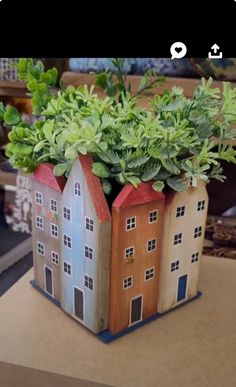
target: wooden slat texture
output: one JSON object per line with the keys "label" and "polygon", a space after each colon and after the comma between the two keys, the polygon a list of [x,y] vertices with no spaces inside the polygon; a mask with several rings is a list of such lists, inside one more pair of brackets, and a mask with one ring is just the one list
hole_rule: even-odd
{"label": "wooden slat texture", "polygon": [[26,93],[27,91],[24,83],[23,82],[13,81],[2,81],[4,80],[0,81],[0,96],[4,96],[21,97],[26,97]]}
{"label": "wooden slat texture", "polygon": [[17,177],[16,173],[12,172],[10,172],[0,171],[0,185],[10,185],[15,186],[16,184],[16,175]]}

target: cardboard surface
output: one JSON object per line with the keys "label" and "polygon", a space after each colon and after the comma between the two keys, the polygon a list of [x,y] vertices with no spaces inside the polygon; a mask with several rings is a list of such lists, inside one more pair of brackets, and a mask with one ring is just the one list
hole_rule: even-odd
{"label": "cardboard surface", "polygon": [[[174,311],[109,344],[103,344],[91,333],[38,293],[29,283],[33,275],[32,270],[28,273],[0,299],[0,361],[10,364],[15,375],[19,375],[18,386],[30,387],[38,385],[24,379],[21,366],[31,368],[38,371],[38,382],[42,371],[46,371],[59,375],[57,381],[50,383],[50,387],[59,386],[60,375],[106,384],[114,386],[159,387],[179,386],[184,387],[236,387],[236,368],[235,364],[236,346],[236,261],[209,257],[203,257],[201,266],[200,289],[204,294],[201,298]],[[10,380],[3,383],[4,387],[15,386]],[[0,366],[0,381],[3,376]]]}

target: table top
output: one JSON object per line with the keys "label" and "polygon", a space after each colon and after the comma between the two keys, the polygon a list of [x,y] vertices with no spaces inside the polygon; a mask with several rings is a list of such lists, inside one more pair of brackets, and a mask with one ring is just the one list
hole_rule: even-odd
{"label": "table top", "polygon": [[[96,386],[103,385],[133,387],[155,387],[179,387],[235,387],[236,379],[236,262],[228,259],[203,256],[201,264],[200,289],[204,294],[199,299],[180,308],[124,336],[109,344],[102,343],[91,333],[46,299],[28,284],[33,275],[32,269],[0,298],[0,379],[4,377],[4,387],[10,387],[13,379],[18,382],[18,387],[57,386]],[[51,380],[49,385],[45,380]]]}

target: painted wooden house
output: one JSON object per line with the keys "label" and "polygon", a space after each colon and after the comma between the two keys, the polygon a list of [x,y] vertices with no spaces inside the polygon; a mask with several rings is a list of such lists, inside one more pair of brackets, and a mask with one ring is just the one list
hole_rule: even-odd
{"label": "painted wooden house", "polygon": [[61,307],[88,328],[95,333],[107,329],[108,325],[109,289],[110,267],[111,239],[111,216],[99,178],[92,173],[92,158],[88,156],[81,156],[75,162],[69,177],[62,196],[61,217],[61,257],[62,261],[61,276]]}
{"label": "painted wooden house", "polygon": [[197,295],[198,292],[199,268],[204,236],[208,204],[208,196],[206,187],[203,181],[199,180],[197,188],[189,188],[189,190],[184,192],[172,192],[167,194],[164,218],[163,243],[161,266],[160,292],[159,296],[158,309],[159,312],[164,312]]}
{"label": "painted wooden house", "polygon": [[110,301],[109,324],[109,329],[112,333],[116,333],[145,319],[151,316],[157,312],[158,294],[158,287],[160,276],[160,262],[162,242],[162,235],[164,207],[165,198],[163,193],[159,193],[154,191],[151,183],[141,183],[137,189],[133,186],[129,184],[123,188],[113,203],[112,208],[112,242],[111,265]]}
{"label": "painted wooden house", "polygon": [[61,206],[61,195],[65,185],[66,181],[63,177],[55,177],[53,173],[53,166],[47,162],[37,167],[32,178],[32,224],[33,246],[33,250],[35,277],[36,284],[48,294],[60,302],[61,296],[60,269],[61,264],[60,249],[61,232],[60,227],[60,219],[59,214]]}

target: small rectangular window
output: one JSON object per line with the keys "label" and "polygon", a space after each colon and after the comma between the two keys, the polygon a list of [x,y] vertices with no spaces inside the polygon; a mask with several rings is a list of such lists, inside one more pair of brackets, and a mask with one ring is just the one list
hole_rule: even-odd
{"label": "small rectangular window", "polygon": [[136,228],[136,217],[129,217],[131,218],[127,218],[126,221],[126,231],[128,231]]}
{"label": "small rectangular window", "polygon": [[56,251],[51,251],[51,260],[54,264],[58,265],[59,263],[59,257],[58,253],[54,252]]}
{"label": "small rectangular window", "polygon": [[54,238],[58,238],[58,226],[54,224],[51,223],[51,236],[56,237]]}
{"label": "small rectangular window", "polygon": [[50,200],[50,205],[51,211],[57,213],[58,211],[58,204],[57,200],[53,199]]}
{"label": "small rectangular window", "polygon": [[64,261],[63,266],[65,274],[66,273],[69,275],[71,275],[71,265],[67,262]]}
{"label": "small rectangular window", "polygon": [[93,248],[89,247],[90,246],[85,245],[85,249],[84,253],[86,258],[93,259]]}
{"label": "small rectangular window", "polygon": [[68,247],[69,248],[73,247],[72,246],[72,241],[71,237],[67,236],[69,235],[64,234],[64,245]]}
{"label": "small rectangular window", "polygon": [[200,225],[199,227],[195,227],[194,232],[194,238],[197,238],[201,236],[202,232],[202,228]]}
{"label": "small rectangular window", "polygon": [[69,208],[65,207],[63,209],[64,218],[70,221],[71,219],[71,210]]}
{"label": "small rectangular window", "polygon": [[158,218],[158,211],[156,210],[152,210],[154,211],[149,212],[149,223],[153,223],[157,222]]}
{"label": "small rectangular window", "polygon": [[173,261],[171,264],[171,272],[175,271],[179,269],[179,260],[175,260],[177,261]]}
{"label": "small rectangular window", "polygon": [[43,218],[39,216],[36,216],[36,227],[42,230],[43,230]]}
{"label": "small rectangular window", "polygon": [[93,219],[86,217],[85,220],[85,225],[86,229],[92,232],[94,231],[94,223]]}
{"label": "small rectangular window", "polygon": [[92,278],[87,275],[85,275],[84,278],[84,283],[85,287],[86,287],[92,291],[93,291],[94,284],[93,282],[93,278]]}
{"label": "small rectangular window", "polygon": [[191,259],[191,263],[197,262],[199,259],[199,252],[192,254]]}
{"label": "small rectangular window", "polygon": [[35,192],[35,203],[39,204],[40,205],[44,204],[43,203],[43,198],[42,193],[38,192]]}
{"label": "small rectangular window", "polygon": [[182,243],[182,233],[178,233],[180,234],[175,234],[174,237],[174,245],[176,245]]}
{"label": "small rectangular window", "polygon": [[43,256],[45,256],[45,247],[43,243],[41,242],[37,242],[37,250],[38,254],[39,254]]}
{"label": "small rectangular window", "polygon": [[180,206],[182,207],[177,207],[176,213],[176,217],[183,217],[185,213],[185,206]]}
{"label": "small rectangular window", "polygon": [[79,182],[77,182],[79,181],[75,182],[74,187],[74,192],[76,196],[81,196],[81,187]]}
{"label": "small rectangular window", "polygon": [[147,245],[147,250],[148,252],[152,251],[156,249],[156,239],[151,239],[153,240],[148,240]]}
{"label": "small rectangular window", "polygon": [[133,276],[130,276],[123,279],[123,288],[125,289],[129,288],[133,286]]}
{"label": "small rectangular window", "polygon": [[146,270],[145,271],[145,281],[147,281],[154,278],[155,270],[155,268],[153,267],[151,268],[150,268]]}
{"label": "small rectangular window", "polygon": [[198,201],[197,207],[197,211],[199,211],[204,210],[205,206],[205,200],[201,200],[203,201]]}

